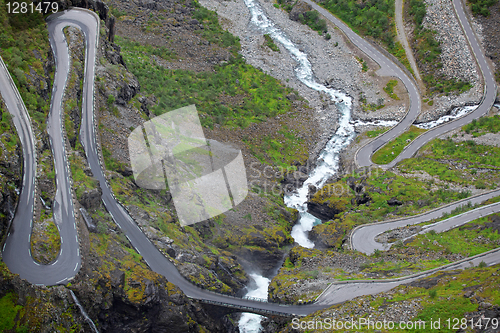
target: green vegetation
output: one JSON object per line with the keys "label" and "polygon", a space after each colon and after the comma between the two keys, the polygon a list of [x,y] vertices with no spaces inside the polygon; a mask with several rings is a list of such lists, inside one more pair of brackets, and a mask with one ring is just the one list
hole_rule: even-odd
{"label": "green vegetation", "polygon": [[498,213],[487,217],[483,217],[475,220],[461,227],[457,228],[441,233],[428,233],[416,236],[407,246],[414,248],[418,248],[425,251],[443,252],[449,254],[460,254],[467,257],[476,255],[498,247],[500,243],[500,236],[498,232],[492,228],[492,224],[493,218],[499,219]]}
{"label": "green vegetation", "polygon": [[497,0],[470,0],[466,1],[468,2],[471,8],[472,12],[476,15],[481,15],[487,17],[491,14],[490,13],[489,7],[493,6],[494,5],[499,1]]}
{"label": "green vegetation", "polygon": [[[136,41],[127,38],[123,38],[119,36],[116,36],[116,40],[117,44],[122,45],[126,45],[127,51],[128,52],[133,54],[137,54],[144,53],[148,55],[153,55],[161,58],[167,60],[175,59],[176,57],[175,53],[170,49],[164,46],[155,46],[148,44],[142,44]],[[118,71],[120,69],[115,67],[114,71]],[[108,99],[112,97],[108,97]],[[115,101],[113,100],[111,103]]]}
{"label": "green vegetation", "polygon": [[390,128],[384,127],[374,130],[368,131],[367,130],[366,135],[370,138],[374,138],[384,133]]}
{"label": "green vegetation", "polygon": [[[344,238],[352,228],[358,225],[400,217],[414,215],[440,206],[446,203],[455,201],[471,196],[469,191],[454,191],[447,189],[445,184],[433,189],[431,183],[407,176],[399,176],[389,171],[383,171],[374,168],[369,175],[355,174],[347,175],[339,181],[326,185],[311,198],[312,202],[326,206],[339,212],[331,220],[315,227],[315,232],[322,235],[323,242],[334,248],[340,248]],[[364,191],[362,197],[351,188],[363,184]],[[392,198],[397,198],[401,204],[391,205],[387,202]]]}
{"label": "green vegetation", "polygon": [[107,102],[108,106],[112,106],[114,104],[115,100],[115,99],[114,95],[110,94],[107,99]]}
{"label": "green vegetation", "polygon": [[394,16],[394,2],[383,0],[374,0],[361,6],[356,1],[350,0],[326,0],[322,5],[331,12],[335,14],[357,32],[379,39],[390,49],[394,48],[394,39],[395,35],[393,18]]}
{"label": "green vegetation", "polygon": [[432,73],[422,77],[430,94],[437,94],[462,93],[472,88],[472,84],[463,80],[449,79],[445,79],[443,75],[438,75],[438,70],[444,66],[440,60],[441,51],[440,42],[435,39],[436,32],[425,28],[422,24],[424,18],[426,14],[426,6],[423,0],[410,0],[408,12],[415,25],[415,41],[413,44],[416,58],[421,62],[424,67],[429,69]]}
{"label": "green vegetation", "polygon": [[264,45],[266,46],[273,51],[278,52],[280,52],[280,50],[276,44],[275,44],[273,40],[269,34],[264,34],[264,38],[265,40]]}
{"label": "green vegetation", "polygon": [[[410,172],[421,170],[444,181],[466,185],[474,185],[478,188],[495,188],[500,180],[500,148],[492,146],[482,145],[478,145],[472,140],[456,143],[450,138],[446,140],[438,139],[432,141],[421,149],[421,153],[419,157],[407,160],[402,162],[399,167],[401,171]],[[460,165],[448,162],[457,160],[460,161]],[[478,170],[488,170],[488,172],[478,172]]]}
{"label": "green vegetation", "polygon": [[236,56],[241,47],[239,40],[239,38],[234,36],[230,33],[222,29],[219,23],[217,13],[213,11],[207,9],[201,6],[197,1],[191,2],[196,6],[196,10],[193,14],[193,18],[198,20],[201,23],[203,23],[204,29],[195,32],[198,33],[209,42],[217,44],[223,47],[227,48]]}
{"label": "green vegetation", "polygon": [[362,66],[362,70],[363,72],[367,72],[368,70],[368,66],[366,62],[363,58],[357,57],[356,58],[360,63]]}
{"label": "green vegetation", "polygon": [[363,93],[361,91],[359,99],[361,103],[362,110],[366,112],[369,111],[375,111],[384,107],[384,98],[380,98],[378,99],[376,104],[374,103],[367,104],[367,100]]}
{"label": "green vegetation", "polygon": [[327,27],[326,22],[324,19],[320,19],[319,17],[319,13],[315,10],[310,10],[312,11],[308,11],[303,14],[299,14],[299,20],[302,24],[306,24],[307,25],[312,29],[316,31],[321,35],[324,33],[327,33]]}
{"label": "green vegetation", "polygon": [[12,117],[7,111],[2,108],[2,105],[0,105],[0,133],[2,134],[0,139],[3,144],[3,148],[5,148],[6,152],[11,153],[15,152],[16,148],[20,145],[19,139],[17,135],[14,131],[14,127],[12,121]]}
{"label": "green vegetation", "polygon": [[[176,245],[186,251],[191,251],[208,254],[212,256],[216,254],[220,260],[231,261],[227,267],[234,267],[234,274],[241,276],[242,270],[231,258],[231,254],[214,246],[211,245],[204,239],[202,234],[194,228],[190,227],[182,227],[176,220],[174,211],[171,202],[166,200],[167,194],[166,190],[154,191],[138,188],[130,179],[123,177],[117,176],[109,180],[111,188],[119,201],[126,203],[126,207],[135,207],[141,211],[144,211],[150,218],[149,224],[152,231],[160,237],[166,236],[174,240]],[[194,282],[203,284],[214,290],[226,292],[232,288],[237,287],[237,281],[232,282],[228,281],[220,282],[215,275],[207,273],[203,279],[198,276],[188,276]],[[111,237],[106,233],[97,235],[100,237]],[[160,247],[166,256],[169,257],[167,253],[163,251],[164,247]],[[106,248],[101,248],[101,252],[106,252]],[[268,237],[272,237],[271,232]]]}
{"label": "green vegetation", "polygon": [[124,166],[121,162],[112,157],[112,154],[110,148],[106,147],[107,146],[102,145],[102,152],[106,168],[108,170],[114,171],[123,170]]}
{"label": "green vegetation", "polygon": [[477,120],[475,119],[470,123],[462,127],[462,130],[466,132],[467,134],[471,134],[475,137],[481,136],[487,133],[498,133],[500,130],[500,115],[496,115],[491,117],[482,117]]}
{"label": "green vegetation", "polygon": [[[360,34],[372,37],[379,40],[387,47],[388,51],[392,54],[413,74],[413,71],[407,57],[404,49],[400,43],[395,41],[396,32],[393,19],[394,15],[394,2],[386,0],[377,0],[365,1],[361,3],[353,0],[329,0],[327,1],[322,1],[321,5],[335,15],[345,22],[356,32]],[[324,20],[317,19],[318,15],[316,11],[310,11],[300,17],[301,22],[309,25],[312,29],[317,31],[321,34],[322,31],[326,33],[326,25],[324,25]],[[278,4],[289,13],[298,2],[294,0],[278,0]],[[328,34],[324,35],[327,40],[332,37]],[[337,46],[338,42],[334,44]]]}
{"label": "green vegetation", "polygon": [[3,296],[0,300],[0,331],[5,332],[5,331],[13,329],[15,324],[15,320],[18,315],[19,311],[23,310],[23,306],[17,305],[17,298],[15,294],[10,292]]}
{"label": "green vegetation", "polygon": [[398,100],[400,99],[394,91],[394,87],[398,84],[398,81],[393,79],[392,81],[391,79],[383,89],[392,99]]}
{"label": "green vegetation", "polygon": [[409,130],[401,135],[395,139],[389,142],[384,146],[373,154],[372,159],[373,162],[381,165],[389,163],[394,160],[409,143],[422,133],[426,131],[415,126],[411,126]]}
{"label": "green vegetation", "polygon": [[245,127],[254,122],[259,122],[271,117],[288,112],[291,108],[291,102],[283,97],[292,92],[292,89],[283,87],[277,80],[247,64],[241,56],[234,57],[227,64],[215,67],[215,72],[203,72],[197,73],[186,70],[170,70],[158,65],[151,59],[147,49],[143,47],[141,52],[137,51],[142,47],[137,43],[117,36],[116,40],[122,47],[122,53],[128,65],[129,70],[139,79],[142,91],[148,94],[154,94],[158,100],[158,105],[152,109],[156,115],[187,105],[196,104],[203,126],[212,128],[215,123],[231,127]]}
{"label": "green vegetation", "polygon": [[112,6],[107,5],[110,7],[110,11],[112,15],[116,17],[118,20],[121,17],[126,15],[127,14],[126,11],[122,11]]}
{"label": "green vegetation", "polygon": [[296,4],[296,1],[291,0],[277,0],[278,7],[279,6],[280,6],[285,10],[288,12],[290,12],[295,4]]}
{"label": "green vegetation", "polygon": [[41,213],[40,220],[35,222],[36,224],[31,235],[31,252],[35,260],[43,264],[47,264],[56,259],[60,251],[61,243],[60,235],[54,222],[50,219],[52,216],[52,212],[42,209]]}
{"label": "green vegetation", "polygon": [[[477,268],[460,271],[452,276],[446,276],[443,281],[430,289],[411,287],[405,294],[401,293],[392,302],[407,299],[421,298],[424,308],[415,319],[419,319],[428,322],[431,320],[440,320],[443,324],[450,318],[464,318],[464,315],[477,310],[478,304],[472,302],[471,298],[464,297],[465,292],[463,287],[466,286],[475,290],[480,287],[475,293],[478,297],[484,297],[495,305],[500,303],[498,288],[493,287],[498,285],[498,278],[495,278],[497,269],[495,266],[490,268]],[[428,329],[412,330],[412,332],[428,332]],[[440,331],[445,332],[453,332],[454,330],[445,329]],[[425,297],[427,292],[429,298]],[[434,297],[431,297],[431,292]]]}
{"label": "green vegetation", "polygon": [[[432,93],[444,93],[448,95],[450,93],[454,93],[461,94],[471,89],[472,88],[472,84],[468,82],[462,80],[450,79],[445,79],[441,78],[437,79],[433,75],[429,74],[424,76],[423,80]],[[428,103],[430,106],[434,105],[432,101]]]}
{"label": "green vegetation", "polygon": [[[389,278],[394,275],[406,275],[439,267],[451,262],[447,260],[443,258],[437,260],[420,260],[416,262],[410,262],[405,259],[395,260],[387,260],[382,259],[376,262],[366,264],[362,265],[362,271],[364,274],[375,273],[380,273]],[[352,274],[345,274],[351,279],[352,279]],[[363,275],[359,277],[357,277],[362,279],[366,277]]]}
{"label": "green vegetation", "polygon": [[[45,78],[45,73],[43,65],[50,51],[47,28],[44,20],[44,16],[36,12],[16,15],[8,14],[5,0],[0,0],[0,25],[3,27],[0,33],[0,54],[7,66],[31,117],[35,124],[41,129],[45,129],[45,118],[49,110],[50,98],[50,90],[48,98],[43,98],[37,91],[40,87],[34,85],[38,78]],[[47,84],[43,79],[40,83],[42,88]]]}
{"label": "green vegetation", "polygon": [[295,293],[290,294],[288,288],[292,287],[301,281],[308,280],[316,280],[321,273],[318,269],[309,270],[305,270],[302,267],[302,262],[322,255],[322,252],[316,249],[309,249],[297,246],[290,250],[290,252],[278,274],[272,280],[269,287],[271,298],[286,299],[286,301],[295,303],[300,300],[305,301],[313,300],[320,292],[314,293],[309,292],[307,295],[298,295]]}
{"label": "green vegetation", "polygon": [[[298,19],[300,23],[307,25],[312,29],[316,31],[321,35],[326,34],[325,37],[327,40],[331,39],[331,35],[327,34],[327,30],[328,31],[326,22],[324,19],[320,19],[319,14],[316,10],[311,10],[299,14]],[[297,3],[297,1],[291,0],[278,0],[274,7],[279,8],[281,6],[285,11],[290,12]]]}
{"label": "green vegetation", "polygon": [[414,77],[416,75],[415,74],[411,65],[406,55],[406,51],[402,45],[399,41],[395,41],[393,49],[389,49],[390,53],[394,55],[408,70]]}
{"label": "green vegetation", "polygon": [[[443,213],[441,217],[419,224],[420,226],[431,224],[463,213],[489,204],[495,203],[500,201],[500,197],[495,197],[493,198],[485,201],[479,204],[472,205],[469,201],[467,204],[466,204],[459,206],[451,211],[450,213]],[[428,232],[434,235],[436,231],[432,230]],[[389,242],[391,242],[390,239]]]}
{"label": "green vegetation", "polygon": [[[392,332],[410,332],[427,333],[433,331],[430,327],[430,322],[440,322],[440,329],[435,331],[451,333],[458,331],[452,327],[455,323],[452,318],[473,318],[471,314],[478,310],[480,302],[486,302],[496,305],[500,304],[500,293],[498,289],[498,267],[475,268],[444,273],[442,272],[436,273],[423,280],[426,286],[416,287],[409,285],[399,286],[389,293],[381,293],[377,295],[345,302],[307,316],[300,320],[306,323],[310,321],[319,322],[323,321],[327,318],[339,321],[348,318],[358,316],[360,309],[371,309],[363,313],[368,318],[379,318],[380,313],[403,306],[408,306],[408,302],[417,302],[420,306],[417,315],[409,319],[413,322],[424,321],[426,326],[416,326],[408,330],[398,329],[390,330]],[[373,332],[377,330],[362,329],[361,332]],[[318,329],[313,332],[324,332],[328,331]],[[448,320],[451,320],[451,328],[448,328]],[[469,297],[471,292],[474,297]],[[433,280],[438,280],[435,284]],[[483,320],[483,329],[485,324]]]}
{"label": "green vegetation", "polygon": [[394,23],[394,2],[386,0],[372,0],[361,4],[353,0],[326,0],[321,5],[337,16],[349,25],[354,31],[363,35],[369,36],[379,40],[386,46],[388,51],[392,54],[413,74],[413,71],[405,53],[404,49],[400,43],[395,41],[395,37],[396,33]]}
{"label": "green vegetation", "polygon": [[74,154],[69,157],[71,171],[71,175],[73,180],[73,186],[75,189],[76,198],[80,201],[84,193],[93,189],[98,188],[98,183],[93,177],[89,176],[85,173],[86,166],[84,160],[79,156]]}
{"label": "green vegetation", "polygon": [[280,125],[280,128],[274,134],[265,134],[251,138],[243,137],[242,141],[246,143],[251,153],[258,158],[261,163],[286,167],[291,165],[293,161],[305,161],[308,157],[308,152],[303,141],[295,131],[290,129],[285,125]]}

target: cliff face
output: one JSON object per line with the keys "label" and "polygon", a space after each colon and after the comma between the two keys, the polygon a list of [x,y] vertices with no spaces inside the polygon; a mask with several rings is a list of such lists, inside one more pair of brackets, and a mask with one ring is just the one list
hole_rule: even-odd
{"label": "cliff face", "polygon": [[[148,236],[177,266],[186,277],[205,288],[231,294],[242,293],[249,278],[242,267],[270,274],[281,261],[288,245],[292,243],[289,233],[297,217],[294,212],[285,208],[281,197],[270,190],[280,190],[278,166],[304,163],[308,149],[315,139],[314,124],[307,118],[311,112],[300,98],[289,100],[284,96],[296,94],[260,71],[237,59],[237,39],[220,29],[216,15],[199,7],[195,2],[187,2],[184,6],[173,2],[130,4],[94,1],[59,1],[60,7],[78,6],[95,10],[102,20],[96,71],[96,115],[99,131],[99,142],[109,181],[117,196]],[[0,282],[0,298],[13,312],[4,330],[24,329],[45,332],[71,330],[86,333],[90,328],[73,302],[69,290],[73,291],[101,332],[196,332],[203,331],[218,332],[235,330],[229,318],[210,314],[162,277],[150,271],[145,262],[131,247],[101,203],[99,189],[88,166],[79,140],[80,106],[84,59],[83,36],[71,27],[65,32],[72,54],[71,71],[63,105],[67,153],[72,175],[76,211],[84,207],[96,228],[89,232],[82,219],[77,219],[83,266],[78,275],[68,285],[48,288],[33,286],[14,275],[2,264],[3,278]],[[217,106],[252,112],[250,123],[229,124],[227,118],[214,116],[210,109],[199,108],[203,118],[216,120],[205,127],[206,136],[241,148],[254,173],[249,180],[254,189],[243,204],[219,217],[190,227],[179,226],[169,191],[145,191],[137,187],[131,175],[126,142],[131,130],[155,116],[162,99],[146,88],[140,76],[134,75],[130,53],[135,48],[141,48],[142,55],[175,75],[223,75],[226,65],[239,79],[226,75],[229,81],[216,95]],[[0,38],[2,53],[29,109],[38,143],[39,179],[35,220],[36,228],[32,250],[34,257],[48,263],[57,253],[57,231],[47,239],[43,236],[50,230],[52,201],[54,190],[52,159],[44,125],[50,101],[54,64],[43,20],[28,28],[20,23],[11,28],[13,19],[0,15],[9,35],[8,39]],[[14,211],[21,179],[21,147],[16,146],[16,130],[3,126],[2,131],[2,190],[3,237]],[[24,67],[5,51],[10,47],[16,47],[28,58],[24,62],[36,64]],[[261,86],[277,90],[259,90],[255,101],[250,92]],[[113,43],[115,31],[121,33],[120,46]],[[168,21],[160,27],[154,24],[155,19]],[[279,152],[290,143],[289,155]],[[242,82],[235,95],[232,90],[235,83]],[[8,122],[3,109],[3,124]],[[36,49],[31,53],[26,50],[31,47]],[[118,21],[110,12],[117,13]],[[172,87],[173,92],[183,87]]]}
{"label": "cliff face", "polygon": [[105,22],[105,25],[108,30],[107,33],[107,39],[113,43],[114,38],[115,26],[115,17],[110,14],[108,5],[102,1],[96,0],[63,0],[61,1],[53,1],[58,3],[60,9],[67,9],[71,7],[76,7],[89,9],[95,12],[99,15],[99,18]]}
{"label": "cliff face", "polygon": [[[78,221],[79,237],[82,243],[83,267],[79,274],[67,286],[48,287],[34,286],[11,273],[5,265],[0,261],[0,278],[1,330],[5,332],[47,332],[62,331],[87,332],[91,330],[69,293],[70,288],[79,299],[82,305],[101,332],[193,332],[206,331],[213,332],[232,331],[232,323],[225,318],[212,318],[199,304],[188,299],[180,290],[160,276],[150,271],[144,262],[130,246],[125,237],[113,226],[111,230],[102,225],[111,220],[101,203],[99,192],[86,163],[77,134],[81,118],[80,103],[83,74],[83,36],[75,29],[70,28],[66,33],[72,54],[72,66],[63,107],[68,154],[75,188],[74,197],[88,210],[100,227],[97,234],[89,233],[82,220]],[[52,159],[44,125],[50,101],[51,83],[54,65],[42,19],[36,26],[26,28],[6,17],[0,14],[0,19],[5,27],[1,42],[2,54],[27,105],[38,142],[38,195],[35,216],[35,230],[32,239],[32,251],[35,258],[41,261],[50,261],[53,243],[42,238],[51,222],[51,204],[54,193]],[[22,150],[14,127],[2,102],[0,106],[0,170],[1,236],[4,241],[11,220],[14,215],[22,178]],[[124,64],[118,51],[108,39],[112,35],[113,18],[107,17],[108,7],[101,2],[77,3],[66,2],[65,6],[78,5],[95,9],[108,27],[101,27],[106,33],[100,43],[102,56],[109,58],[110,63]],[[132,76],[132,81],[120,82],[122,88],[116,92],[124,105],[138,92],[139,86]],[[26,67],[10,54],[14,49],[35,64]],[[19,34],[38,36],[32,42],[37,41],[39,45],[32,45],[29,40],[15,41]],[[34,46],[34,52],[27,50]]]}

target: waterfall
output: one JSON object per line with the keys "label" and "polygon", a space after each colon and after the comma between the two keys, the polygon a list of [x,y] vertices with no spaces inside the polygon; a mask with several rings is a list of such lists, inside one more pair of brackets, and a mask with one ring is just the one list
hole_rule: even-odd
{"label": "waterfall", "polygon": [[99,332],[91,318],[88,316],[85,310],[78,300],[76,296],[72,290],[70,290],[70,292],[75,303],[78,307],[80,310],[80,311],[89,325],[95,333],[99,333]]}
{"label": "waterfall", "polygon": [[[262,327],[261,322],[263,316],[251,313],[242,313],[238,324],[240,329],[240,333],[256,333],[260,332]],[[245,296],[264,299],[267,299],[268,291],[268,287],[271,280],[258,274],[253,273],[249,275],[252,278],[254,286],[250,288],[248,292]]]}
{"label": "waterfall", "polygon": [[316,166],[302,186],[293,193],[285,197],[285,204],[289,207],[297,209],[300,214],[300,219],[293,229],[291,235],[299,245],[310,248],[314,247],[314,243],[309,240],[307,234],[315,224],[321,223],[320,221],[307,212],[307,202],[309,191],[309,184],[319,188],[323,186],[326,181],[338,172],[340,152],[351,143],[355,136],[354,126],[351,122],[351,114],[352,98],[340,91],[328,88],[317,82],[313,72],[311,63],[308,59],[307,54],[303,52],[289,39],[285,33],[268,18],[257,0],[244,0],[251,14],[251,22],[265,34],[269,34],[274,40],[282,44],[297,63],[295,70],[296,76],[303,84],[312,89],[327,94],[336,105],[339,111],[338,129],[326,145],[325,149],[320,154]]}

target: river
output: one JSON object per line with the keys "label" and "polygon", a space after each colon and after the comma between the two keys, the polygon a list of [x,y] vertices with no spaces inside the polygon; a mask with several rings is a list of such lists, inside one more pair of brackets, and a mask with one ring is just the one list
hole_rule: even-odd
{"label": "river", "polygon": [[[282,44],[296,62],[295,73],[297,78],[308,87],[314,90],[326,93],[336,105],[338,112],[338,129],[326,145],[325,149],[320,154],[316,166],[302,186],[293,193],[284,197],[285,203],[288,207],[297,209],[300,213],[300,218],[292,231],[292,236],[299,245],[310,248],[314,247],[314,243],[308,239],[307,234],[315,224],[320,223],[315,217],[308,213],[306,204],[309,192],[309,184],[319,188],[330,178],[338,172],[340,152],[351,143],[355,136],[354,126],[351,122],[351,116],[352,98],[340,91],[328,88],[316,81],[311,65],[306,53],[302,52],[287,36],[283,31],[270,20],[258,1],[252,0],[243,0],[251,13],[251,23],[257,27],[264,34],[269,34],[274,41]],[[240,331],[245,332],[259,332],[261,317],[253,314],[243,313],[239,323]],[[250,293],[258,293],[267,299],[267,287],[270,280],[255,273],[252,277],[259,287],[246,294],[251,297]],[[267,284],[263,283],[267,279]]]}
{"label": "river", "polygon": [[[309,60],[306,53],[302,52],[268,16],[258,1],[254,0],[243,0],[251,13],[251,23],[264,34],[269,34],[274,41],[282,44],[296,62],[295,75],[304,85],[316,91],[326,93],[336,105],[338,112],[338,128],[318,157],[315,168],[310,172],[308,178],[301,187],[284,197],[284,201],[287,206],[298,210],[300,215],[297,223],[293,228],[291,234],[297,244],[307,248],[313,248],[314,244],[308,237],[308,232],[312,230],[313,226],[319,224],[320,220],[308,213],[307,204],[310,187],[321,188],[327,180],[336,175],[339,170],[340,153],[352,142],[356,135],[355,127],[369,125],[393,127],[398,121],[382,121],[368,122],[351,120],[352,98],[341,91],[328,88],[316,80]],[[240,332],[251,333],[258,333],[261,329],[261,322],[262,316],[248,313],[243,313],[239,322]],[[270,279],[257,274],[249,274],[255,282],[255,286],[248,291],[247,296],[267,298],[267,291]],[[419,124],[419,127],[428,129],[443,123],[460,117],[474,110],[475,106],[454,109],[451,114],[430,122]]]}

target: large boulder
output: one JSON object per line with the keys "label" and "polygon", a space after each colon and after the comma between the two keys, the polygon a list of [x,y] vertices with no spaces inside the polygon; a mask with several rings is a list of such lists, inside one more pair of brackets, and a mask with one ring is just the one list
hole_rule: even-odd
{"label": "large boulder", "polygon": [[289,18],[294,21],[299,21],[300,14],[304,15],[303,14],[313,9],[312,8],[309,4],[299,0],[295,5],[291,11],[290,10]]}
{"label": "large boulder", "polygon": [[123,84],[119,91],[118,95],[116,99],[116,103],[122,105],[126,105],[128,101],[129,101],[138,93],[140,89],[140,85],[136,78],[134,76],[131,80],[130,77],[128,81],[126,84]]}
{"label": "large boulder", "polygon": [[326,204],[322,204],[313,202],[307,202],[307,205],[309,213],[321,220],[323,221],[327,221],[332,219],[338,214],[342,212],[342,211],[335,207],[332,207]]}
{"label": "large boulder", "polygon": [[101,199],[102,191],[99,187],[95,189],[85,191],[80,198],[79,202],[84,208],[88,210],[96,208],[98,208],[101,202]]}
{"label": "large boulder", "polygon": [[390,206],[399,206],[403,204],[403,202],[399,200],[395,197],[394,197],[387,200],[387,204]]}

